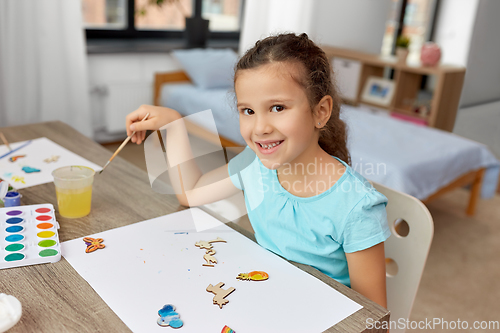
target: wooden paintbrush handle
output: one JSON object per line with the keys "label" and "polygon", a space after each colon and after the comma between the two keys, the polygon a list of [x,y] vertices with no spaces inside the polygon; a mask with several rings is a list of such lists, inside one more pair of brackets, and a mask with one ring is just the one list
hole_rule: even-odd
{"label": "wooden paintbrush handle", "polygon": [[[109,164],[117,155],[130,140],[132,136],[137,132],[135,130],[132,134],[127,137],[124,141],[118,148],[109,160],[107,164]],[[148,118],[149,114],[148,112],[143,119],[140,121],[142,122],[146,120]]]}
{"label": "wooden paintbrush handle", "polygon": [[0,132],[0,137],[1,139],[9,150],[10,151],[12,150],[6,138],[3,133]]}
{"label": "wooden paintbrush handle", "polygon": [[130,140],[131,138],[136,132],[134,131],[131,135],[126,138],[126,139],[118,148],[109,160],[110,163]]}

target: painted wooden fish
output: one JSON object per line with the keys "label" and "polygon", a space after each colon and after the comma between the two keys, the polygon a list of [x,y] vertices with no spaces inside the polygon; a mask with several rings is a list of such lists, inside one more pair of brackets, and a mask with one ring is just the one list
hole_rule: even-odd
{"label": "painted wooden fish", "polygon": [[27,155],[15,155],[17,156],[13,156],[9,158],[10,163],[11,162],[14,162],[18,160],[20,158],[22,158],[26,156]]}

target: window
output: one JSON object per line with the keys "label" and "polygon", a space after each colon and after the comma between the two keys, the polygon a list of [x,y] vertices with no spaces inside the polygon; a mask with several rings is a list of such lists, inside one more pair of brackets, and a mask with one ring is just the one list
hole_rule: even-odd
{"label": "window", "polygon": [[393,49],[395,42],[395,38],[398,27],[398,18],[399,14],[398,12],[399,4],[399,0],[392,0],[391,5],[391,9],[389,13],[388,18],[386,22],[386,27],[382,43],[381,54],[384,55],[389,55],[393,54]]}
{"label": "window", "polygon": [[[434,22],[433,21],[438,3],[438,0],[392,0],[392,8],[386,24],[386,29],[382,45],[381,54],[386,55],[394,54],[394,47],[396,39],[399,34],[410,37],[408,62],[417,62],[420,58],[420,51],[423,44],[431,39],[432,30]],[[403,14],[402,25],[400,27],[400,15]]]}
{"label": "window", "polygon": [[202,17],[210,20],[210,31],[240,31],[240,9],[242,5],[239,0],[203,0],[202,9]]}
{"label": "window", "polygon": [[83,0],[82,5],[83,17],[85,28],[90,29],[107,29],[118,30],[127,28],[127,16],[126,18],[127,11],[126,0]]}
{"label": "window", "polygon": [[188,0],[166,1],[161,7],[151,4],[151,0],[82,0],[84,22],[88,38],[162,38],[166,37],[181,38],[185,27],[185,17],[192,17],[195,6],[200,6],[202,17],[210,20],[210,38],[220,39],[227,38],[239,38],[241,9],[243,0]]}
{"label": "window", "polygon": [[185,22],[183,18],[192,16],[192,0],[180,0],[165,4],[160,7],[156,5],[151,5],[149,0],[135,0],[135,8],[136,14],[134,22],[136,30],[183,30],[185,27]]}

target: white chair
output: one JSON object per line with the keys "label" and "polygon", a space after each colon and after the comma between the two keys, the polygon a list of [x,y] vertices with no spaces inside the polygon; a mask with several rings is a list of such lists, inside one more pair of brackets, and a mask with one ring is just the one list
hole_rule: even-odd
{"label": "white chair", "polygon": [[[385,249],[387,273],[387,293],[388,309],[391,313],[390,320],[400,326],[398,321],[401,317],[405,321],[409,318],[424,268],[432,240],[434,231],[433,219],[425,205],[417,199],[401,192],[396,191],[374,182],[374,187],[388,198],[387,213],[389,225],[392,234],[385,243]],[[391,333],[402,333],[406,330],[397,327],[389,329]]]}

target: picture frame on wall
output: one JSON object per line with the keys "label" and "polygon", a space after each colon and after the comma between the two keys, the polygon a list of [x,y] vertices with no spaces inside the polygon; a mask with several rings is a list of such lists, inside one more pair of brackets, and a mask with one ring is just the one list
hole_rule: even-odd
{"label": "picture frame on wall", "polygon": [[370,76],[366,81],[361,98],[362,102],[376,104],[382,106],[390,106],[394,95],[395,85],[394,81],[380,77]]}

